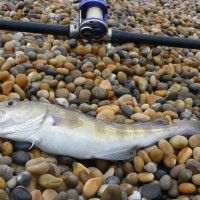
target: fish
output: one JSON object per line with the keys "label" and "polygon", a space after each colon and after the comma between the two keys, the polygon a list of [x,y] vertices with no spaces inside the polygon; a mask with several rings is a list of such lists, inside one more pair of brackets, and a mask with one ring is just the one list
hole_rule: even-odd
{"label": "fish", "polygon": [[200,120],[181,120],[177,123],[171,124],[167,123],[167,118],[163,118],[145,123],[128,125],[109,122],[105,122],[75,110],[69,109],[62,106],[49,103],[30,101],[20,101],[15,99],[7,101],[0,102],[0,137],[3,138],[21,142],[28,142],[43,151],[51,154],[68,156],[79,159],[100,159],[117,161],[115,160],[126,160],[134,156],[136,152],[139,148],[146,147],[155,143],[161,139],[169,138],[175,135],[187,135],[200,134]]}

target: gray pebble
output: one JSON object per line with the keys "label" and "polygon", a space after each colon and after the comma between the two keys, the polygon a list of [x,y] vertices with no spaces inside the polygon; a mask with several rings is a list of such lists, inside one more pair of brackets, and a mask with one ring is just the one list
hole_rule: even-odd
{"label": "gray pebble", "polygon": [[162,190],[169,190],[172,185],[172,180],[170,176],[168,175],[164,175],[164,177],[163,175],[159,181],[160,186]]}
{"label": "gray pebble", "polygon": [[21,171],[17,176],[17,184],[20,185],[24,186],[24,187],[29,185],[32,179],[32,174],[27,171]]}
{"label": "gray pebble", "polygon": [[69,191],[68,189],[66,193],[67,195],[67,199],[79,200],[79,196],[78,192],[74,189],[69,189]]}
{"label": "gray pebble", "polygon": [[66,192],[62,191],[63,192],[58,193],[54,198],[53,200],[66,200],[67,199],[67,195]]}
{"label": "gray pebble", "polygon": [[120,179],[116,176],[111,176],[107,178],[106,179],[106,184],[115,184],[119,185],[120,183]]}
{"label": "gray pebble", "polygon": [[8,165],[8,166],[12,164],[12,158],[8,156],[4,156],[0,157],[0,164]]}
{"label": "gray pebble", "polygon": [[151,162],[148,162],[144,167],[144,168],[147,172],[154,173],[157,171],[157,167],[155,163]]}
{"label": "gray pebble", "polygon": [[179,195],[179,193],[178,184],[176,180],[172,179],[172,185],[170,189],[168,191],[168,195],[173,198],[177,198]]}
{"label": "gray pebble", "polygon": [[14,163],[21,165],[25,165],[26,162],[32,158],[30,156],[27,152],[23,151],[15,151],[17,152],[13,152],[12,157],[11,155],[13,162]]}
{"label": "gray pebble", "polygon": [[173,178],[178,178],[182,170],[186,168],[186,165],[184,164],[179,164],[177,165],[170,170],[170,176]]}
{"label": "gray pebble", "polygon": [[32,200],[32,196],[31,195],[24,187],[19,186],[17,187],[16,187],[12,190],[11,195],[11,200]]}
{"label": "gray pebble", "polygon": [[142,196],[143,196],[150,199],[155,199],[159,197],[161,193],[161,189],[159,185],[155,184],[154,184],[148,183],[150,184],[146,184],[142,186],[140,191]]}
{"label": "gray pebble", "polygon": [[95,98],[100,99],[104,99],[107,95],[107,91],[105,89],[97,87],[94,87],[92,90],[92,94]]}
{"label": "gray pebble", "polygon": [[10,190],[14,188],[15,186],[16,188],[17,182],[16,176],[13,176],[12,178],[7,181],[7,186]]}
{"label": "gray pebble", "polygon": [[191,170],[193,174],[197,174],[200,173],[200,162],[194,159],[188,159],[186,162],[186,167],[190,170]]}
{"label": "gray pebble", "polygon": [[6,181],[10,179],[11,177],[12,179],[13,173],[13,169],[10,167],[6,165],[2,164],[0,164],[0,177],[1,177]]}

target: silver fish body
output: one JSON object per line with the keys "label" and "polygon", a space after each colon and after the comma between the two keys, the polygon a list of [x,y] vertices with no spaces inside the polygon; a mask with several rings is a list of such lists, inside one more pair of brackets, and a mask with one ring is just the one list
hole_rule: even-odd
{"label": "silver fish body", "polygon": [[185,135],[200,134],[200,121],[196,120],[180,122],[172,125],[166,125],[165,121],[159,120],[142,124],[126,125],[111,123],[107,123],[88,116],[76,111],[70,110],[53,104],[25,101],[12,100],[10,101],[0,103],[0,137],[18,141],[29,142],[33,143],[37,147],[46,152],[61,155],[66,155],[77,158],[86,159],[96,158],[112,160],[122,160],[127,159],[134,155],[136,149],[150,145],[156,142],[160,139],[167,138],[178,134]]}

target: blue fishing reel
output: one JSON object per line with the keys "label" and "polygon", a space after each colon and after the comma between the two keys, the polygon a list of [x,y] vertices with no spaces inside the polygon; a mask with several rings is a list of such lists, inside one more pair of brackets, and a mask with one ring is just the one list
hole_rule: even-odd
{"label": "blue fishing reel", "polygon": [[100,40],[106,37],[108,32],[107,19],[107,6],[105,1],[103,0],[82,0],[80,4],[79,11],[79,33],[82,38],[90,40],[94,39],[95,40]]}

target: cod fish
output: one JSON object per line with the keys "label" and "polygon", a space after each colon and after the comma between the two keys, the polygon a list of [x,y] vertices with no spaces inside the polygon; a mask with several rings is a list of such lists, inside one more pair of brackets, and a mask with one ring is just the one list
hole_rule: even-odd
{"label": "cod fish", "polygon": [[109,123],[90,117],[77,111],[64,108],[64,107],[48,103],[43,103],[28,101],[11,100],[9,101],[0,103],[0,137],[22,142],[30,142],[41,150],[52,154],[65,155],[81,159],[88,159],[95,158],[111,160],[123,160],[128,159],[134,155],[137,148],[146,147],[156,142],[160,139],[168,138],[178,134],[185,135],[200,134],[200,120],[186,120],[170,125],[164,120],[158,120],[154,122],[149,122],[141,124],[127,125],[123,124]]}

